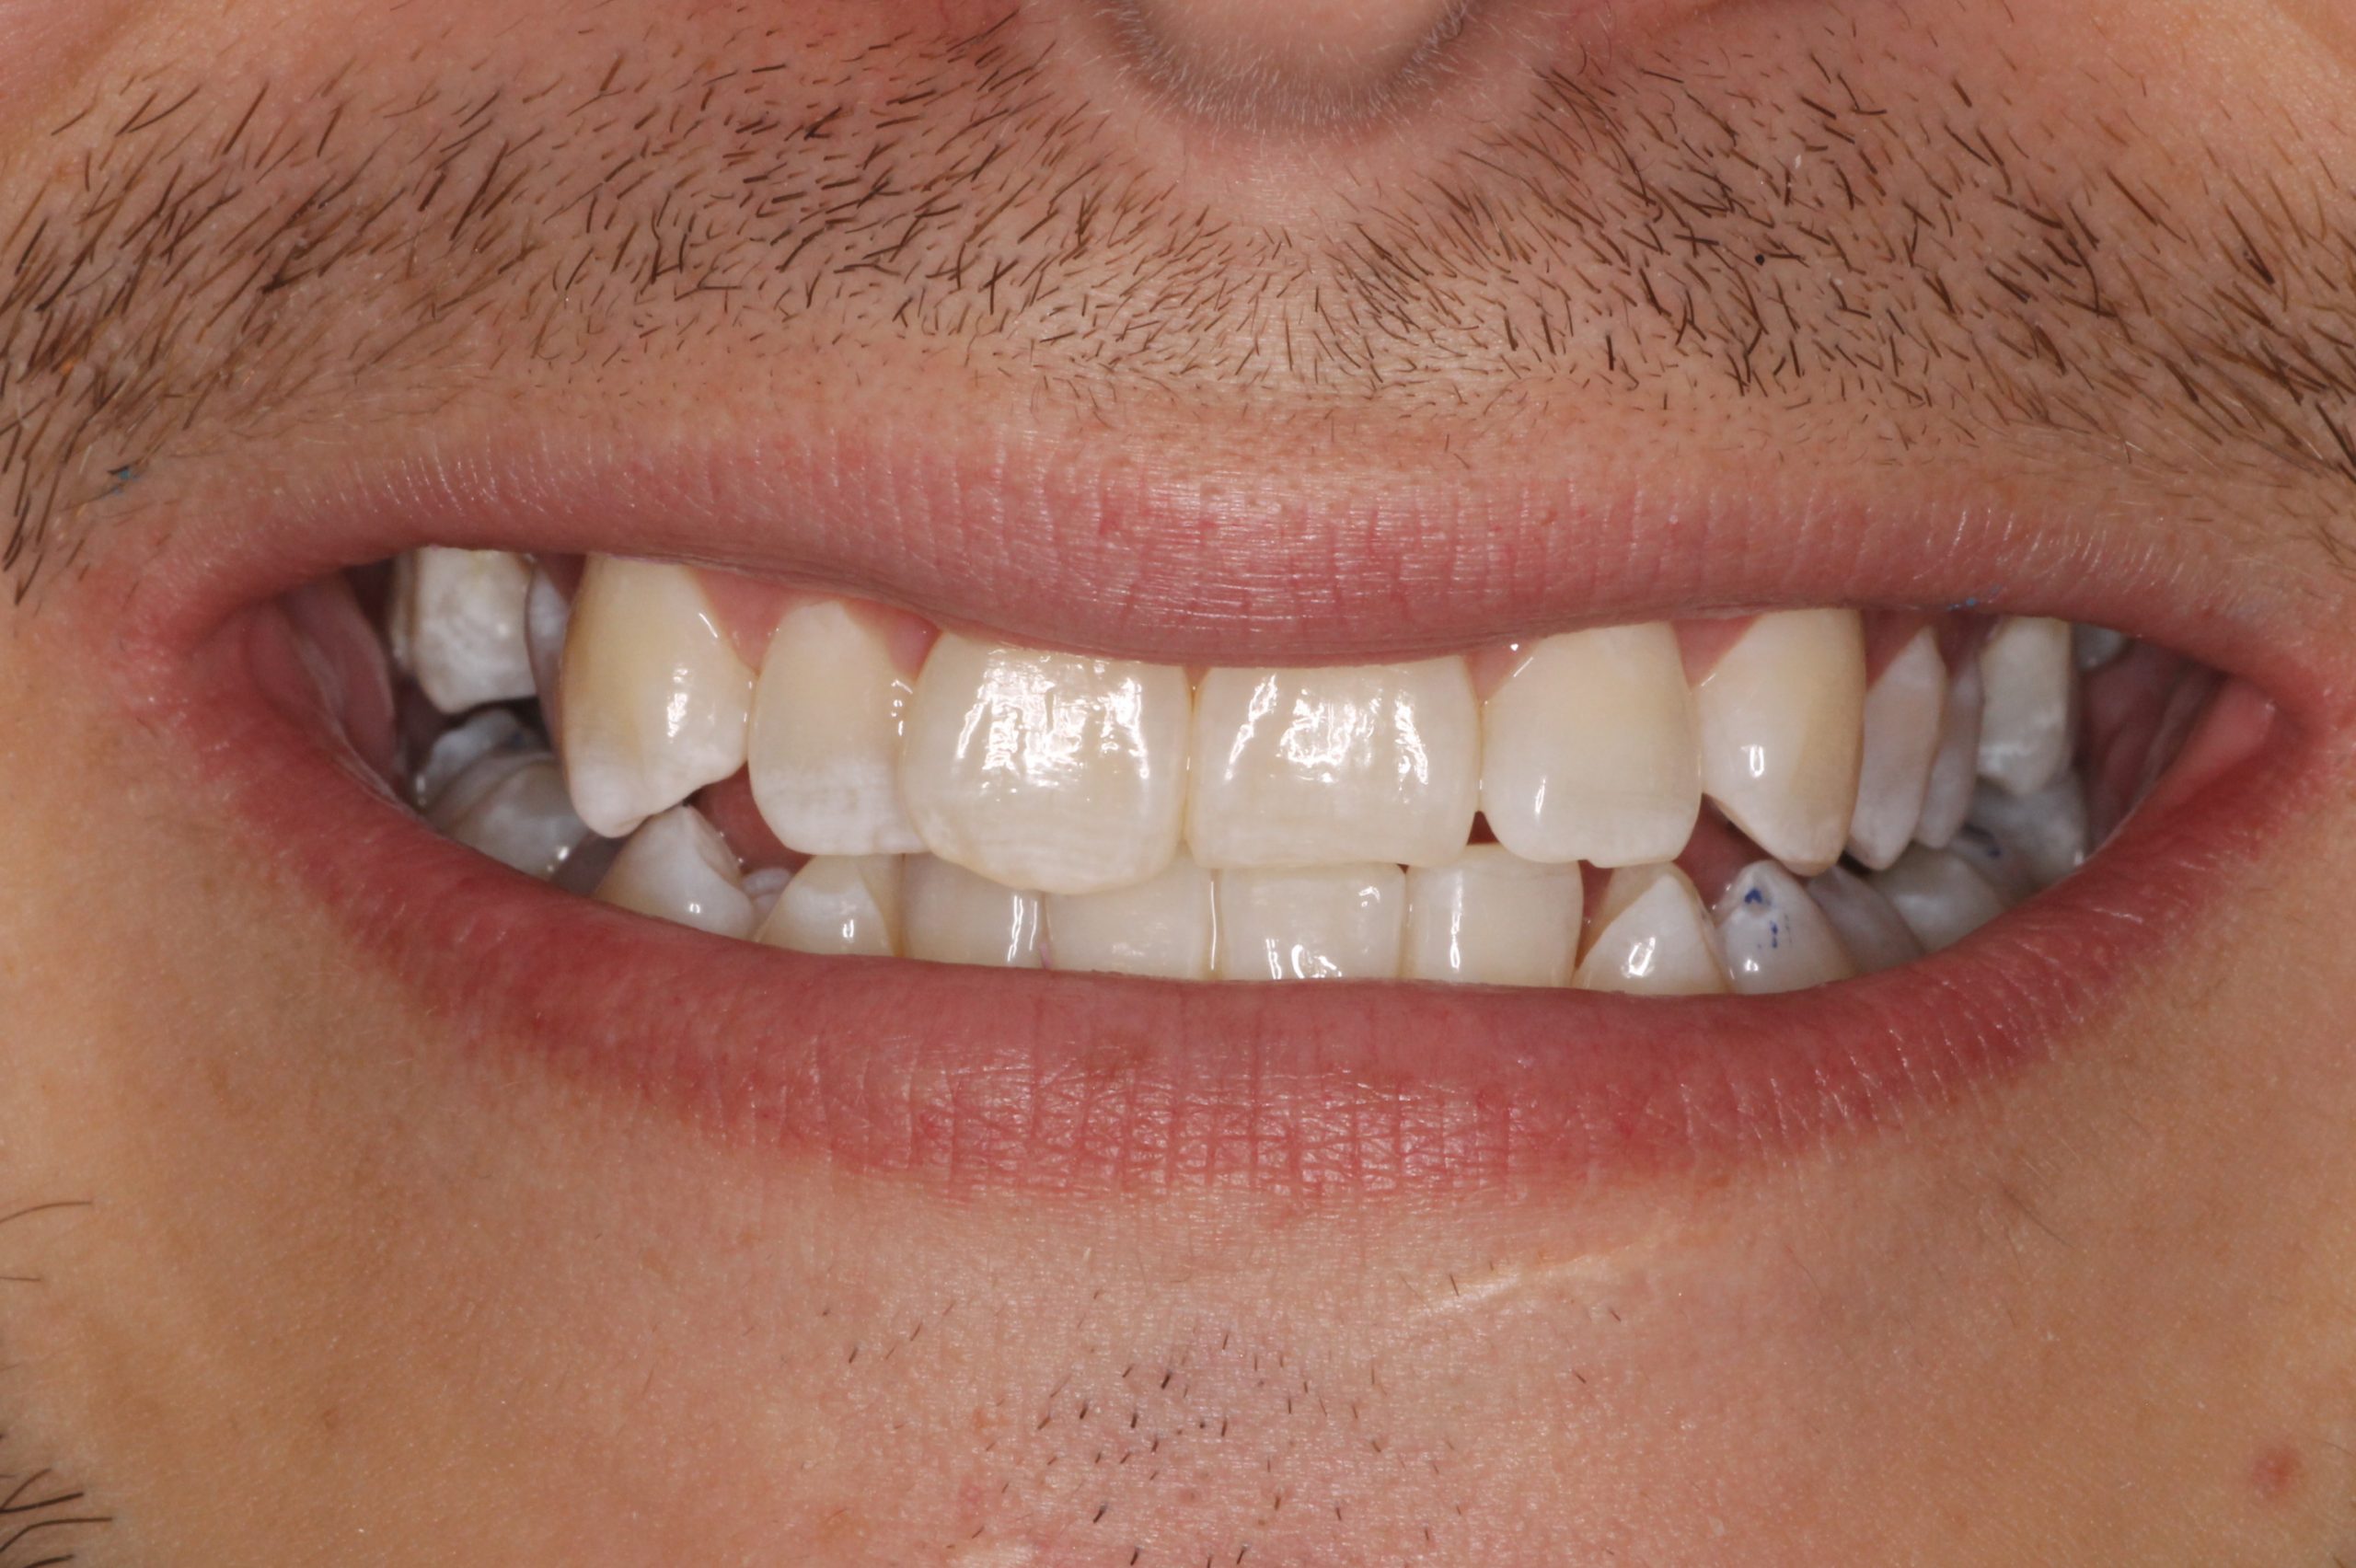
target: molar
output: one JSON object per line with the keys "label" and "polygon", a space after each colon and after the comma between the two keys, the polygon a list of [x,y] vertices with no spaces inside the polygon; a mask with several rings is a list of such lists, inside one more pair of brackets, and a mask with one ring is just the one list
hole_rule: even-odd
{"label": "molar", "polygon": [[2004,901],[1968,862],[1956,853],[1918,844],[1908,850],[1893,867],[1873,878],[1874,886],[1889,901],[1927,951],[1935,952],[1954,944],[2004,912]]}
{"label": "molar", "polygon": [[2052,783],[2069,766],[2073,754],[2077,713],[2073,631],[2068,622],[2024,616],[2006,619],[1994,630],[1981,656],[1986,696],[1978,757],[1978,772],[2015,795],[2034,794]]}
{"label": "molar", "polygon": [[560,769],[549,753],[502,751],[486,755],[449,784],[428,816],[434,826],[451,839],[535,878],[547,881],[592,834],[573,812]]}
{"label": "molar", "polygon": [[1017,969],[1042,968],[1040,898],[1036,893],[1005,887],[953,863],[930,856],[910,856],[903,865],[904,947],[908,957],[930,962]]}
{"label": "molar", "polygon": [[901,950],[902,860],[897,856],[875,855],[852,857],[816,857],[791,877],[755,935],[764,944],[805,953],[895,957]]}
{"label": "molar", "polygon": [[1948,678],[1934,630],[1926,626],[1915,633],[1868,687],[1864,709],[1863,750],[1856,805],[1849,831],[1848,848],[1861,862],[1877,870],[1893,864],[1916,835],[1943,732]]}
{"label": "molar", "polygon": [[1736,993],[1752,995],[1795,991],[1854,977],[1857,970],[1830,917],[1798,880],[1774,861],[1762,859],[1741,871],[1719,899],[1715,915],[1727,974]]}
{"label": "molar", "polygon": [[1097,894],[1048,895],[1044,904],[1051,966],[1057,970],[1111,973],[1173,979],[1206,980],[1213,974],[1215,948],[1215,897],[1212,875],[1182,854],[1154,878],[1129,887]]}
{"label": "molar", "polygon": [[1575,985],[1588,990],[1650,996],[1720,995],[1729,989],[1715,926],[1689,876],[1673,865],[1653,865],[1613,871],[1596,920],[1598,933],[1575,974]]}
{"label": "molar", "polygon": [[1406,901],[1404,872],[1393,863],[1360,863],[1299,868],[1223,870],[1216,879],[1218,974],[1223,979],[1247,981],[1396,977],[1399,972]]}
{"label": "molar", "polygon": [[826,857],[911,853],[926,847],[903,805],[900,783],[902,738],[912,686],[896,666],[884,632],[837,599],[800,605],[780,617],[764,660],[752,704],[747,750],[752,792],[763,818],[780,842],[800,852]]}
{"label": "molar", "polygon": [[2027,861],[2039,886],[2050,886],[2071,873],[2083,862],[2089,849],[2089,815],[2084,785],[2074,772],[2066,772],[2044,790],[2029,796],[2015,796],[1998,787],[1983,784],[1973,797],[1969,824],[1984,829],[2013,847]]}
{"label": "molar", "polygon": [[1696,687],[1704,792],[1763,849],[1802,875],[1821,871],[1838,860],[1848,836],[1857,799],[1865,684],[1861,619],[1854,609],[1773,612],[1757,618]]}
{"label": "molar", "polygon": [[1501,986],[1567,986],[1576,963],[1583,911],[1582,878],[1576,865],[1546,865],[1521,859],[1500,845],[1475,845],[1449,866],[1415,869],[1407,874],[1408,924],[1403,971],[1407,978]]}
{"label": "molar", "polygon": [[677,806],[653,817],[631,835],[595,891],[597,899],[626,909],[730,938],[747,938],[754,928],[754,908],[744,889],[738,859],[717,830],[692,806]]}
{"label": "molar", "polygon": [[525,602],[530,569],[521,557],[508,552],[427,547],[402,555],[394,561],[387,635],[396,663],[411,675],[429,700],[445,714],[459,714],[490,703],[529,698],[535,692],[525,632]]}

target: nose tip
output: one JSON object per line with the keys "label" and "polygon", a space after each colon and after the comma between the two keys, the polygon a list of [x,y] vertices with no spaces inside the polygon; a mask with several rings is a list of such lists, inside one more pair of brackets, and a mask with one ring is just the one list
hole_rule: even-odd
{"label": "nose tip", "polygon": [[1318,123],[1355,118],[1380,106],[1402,90],[1460,30],[1474,0],[1118,0],[1117,7],[1140,60],[1162,85],[1195,109],[1282,122]]}

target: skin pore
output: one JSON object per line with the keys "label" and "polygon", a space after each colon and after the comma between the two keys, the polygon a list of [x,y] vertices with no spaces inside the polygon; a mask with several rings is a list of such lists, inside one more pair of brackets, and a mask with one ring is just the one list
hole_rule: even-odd
{"label": "skin pore", "polygon": [[[2349,1017],[2355,581],[2356,207],[2344,195],[2356,94],[2325,7],[1767,0],[1703,7],[1482,5],[1384,38],[1400,60],[1373,91],[1289,39],[1258,77],[1195,45],[1191,75],[1136,44],[1160,8],[1071,5],[416,4],[352,17],[312,0],[94,7],[0,0],[67,69],[0,82],[0,744],[14,823],[0,889],[0,1562],[2327,1562],[2355,1556],[2356,1343]],[[1657,553],[1664,596],[1698,554],[1738,556],[1751,592],[1910,602],[1909,567],[1846,578],[1821,536],[1921,538],[1930,584],[1942,536],[2007,543],[2011,593],[2082,574],[2203,608],[2315,674],[2299,787],[2219,863],[2201,918],[2017,1081],[1764,1168],[1382,1203],[1291,1191],[1259,1167],[1114,1195],[956,1193],[793,1160],[535,1066],[375,962],[222,806],[112,652],[118,621],[303,509],[552,513],[577,467],[743,449],[777,507],[747,560],[1050,640],[1068,607],[1021,593],[1025,560],[1051,552],[1140,652],[1204,657],[1326,594],[1369,610],[1486,560],[1476,513],[1442,517],[1454,475],[1536,486],[1565,467],[1599,505],[1501,577],[1577,579],[1596,551]],[[1073,512],[923,500],[984,471],[1055,482],[1077,455],[1195,513],[1124,530],[1117,486]],[[682,553],[745,493],[707,476],[580,525]]]}

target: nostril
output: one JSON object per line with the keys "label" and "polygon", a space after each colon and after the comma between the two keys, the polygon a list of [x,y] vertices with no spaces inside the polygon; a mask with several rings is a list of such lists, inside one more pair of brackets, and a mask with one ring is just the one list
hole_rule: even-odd
{"label": "nostril", "polygon": [[1112,8],[1141,65],[1161,86],[1196,110],[1281,124],[1324,124],[1352,120],[1384,106],[1408,86],[1461,31],[1476,0],[1112,0]]}

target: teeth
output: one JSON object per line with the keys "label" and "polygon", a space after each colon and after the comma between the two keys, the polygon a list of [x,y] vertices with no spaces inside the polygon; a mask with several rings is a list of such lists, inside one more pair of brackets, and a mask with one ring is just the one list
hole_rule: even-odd
{"label": "teeth", "polygon": [[1479,791],[1479,715],[1465,661],[1454,658],[1409,664],[1287,670],[1219,668],[1205,677],[1197,698],[1193,752],[1195,778],[1186,827],[1195,859],[1207,867],[1307,867],[1365,859],[1432,866],[1453,861],[1468,841]]}
{"label": "teeth", "polygon": [[632,835],[596,889],[597,899],[635,912],[731,938],[748,938],[754,928],[754,908],[745,891],[737,859],[715,828],[693,807],[680,806],[650,819]]}
{"label": "teeth", "polygon": [[1186,794],[1189,694],[1184,674],[1173,668],[987,644],[947,634],[937,643],[921,674],[909,710],[900,778],[909,814],[933,854],[1005,884],[1077,895],[1133,885],[1161,871],[1178,853]]}
{"label": "teeth", "polygon": [[1218,974],[1228,980],[1393,978],[1399,972],[1406,896],[1404,874],[1397,865],[1369,863],[1299,869],[1230,870],[1219,872],[1216,885]]}
{"label": "teeth", "polygon": [[1468,847],[1460,859],[1447,867],[1414,869],[1406,877],[1408,919],[1403,972],[1407,978],[1501,986],[1566,986],[1576,962],[1583,909],[1582,880],[1577,865],[1547,865],[1522,859],[1498,844]]}
{"label": "teeth", "polygon": [[1759,617],[1696,688],[1703,790],[1764,850],[1803,875],[1820,871],[1837,861],[1846,841],[1856,801],[1865,686],[1862,624],[1854,610],[1786,611]]}
{"label": "teeth", "polygon": [[1212,976],[1214,957],[1214,894],[1212,875],[1182,855],[1152,879],[1127,888],[1086,895],[1051,895],[1044,901],[1048,946],[1053,969],[1200,980]]}
{"label": "teeth", "polygon": [[1859,974],[1877,974],[1923,958],[1923,947],[1894,905],[1874,885],[1838,865],[1808,882],[1809,893],[1841,940],[1843,948]]}
{"label": "teeth", "polygon": [[[543,754],[508,770],[463,811],[445,820],[437,812],[435,824],[451,838],[526,874],[545,881],[556,874],[569,858],[591,835],[572,810],[561,771],[552,757]],[[496,766],[496,759],[486,759],[484,766]]]}
{"label": "teeth", "polygon": [[1616,870],[1608,884],[1597,922],[1598,934],[1576,973],[1574,984],[1589,990],[1657,996],[1717,995],[1729,989],[1715,928],[1692,881],[1674,865],[1657,865]]}
{"label": "teeth", "polygon": [[1863,749],[1856,808],[1849,829],[1848,849],[1863,863],[1877,870],[1892,864],[1915,836],[1941,740],[1948,682],[1934,634],[1927,626],[1913,635],[1868,688],[1864,708]]}
{"label": "teeth", "polygon": [[900,674],[882,629],[853,614],[841,601],[826,600],[793,608],[780,619],[768,647],[754,698],[747,748],[752,792],[763,818],[782,844],[803,853],[829,856],[895,854],[921,850],[925,845],[902,806],[899,775],[903,727],[912,686]]}
{"label": "teeth", "polygon": [[901,950],[902,862],[896,856],[814,858],[786,883],[756,935],[763,944],[807,953],[895,957]]}
{"label": "teeth", "polygon": [[2033,794],[2051,784],[2071,763],[2075,720],[2075,672],[2071,628],[2067,622],[2039,617],[2012,617],[1998,626],[1981,655],[1986,698],[1979,747],[1978,772],[2015,795]]}
{"label": "teeth", "polygon": [[516,717],[504,708],[489,708],[436,737],[412,781],[411,800],[422,809],[431,813],[449,788],[485,757],[503,753],[537,749]]}
{"label": "teeth", "polygon": [[395,562],[388,618],[388,639],[397,662],[413,676],[428,699],[444,713],[462,713],[488,703],[529,698],[535,691],[525,636],[525,606],[530,570],[521,557],[507,552],[424,548],[399,557]]}
{"label": "teeth", "polygon": [[2074,625],[2073,628],[2073,663],[2080,673],[2088,673],[2109,664],[2124,652],[2130,640],[2124,633],[2093,625]]}
{"label": "teeth", "polygon": [[560,703],[562,662],[572,606],[547,571],[537,564],[532,571],[525,599],[525,621],[527,653],[544,726],[552,744],[560,744]]}
{"label": "teeth", "polygon": [[794,874],[783,867],[765,867],[746,873],[744,880],[744,889],[755,911],[756,923],[756,931],[757,940],[759,924],[765,924]]}
{"label": "teeth", "polygon": [[1888,900],[1926,951],[1934,952],[1950,946],[2004,912],[2004,901],[1965,859],[1951,851],[1916,845],[1891,868],[1874,878],[1874,886]]}
{"label": "teeth", "polygon": [[953,863],[928,856],[912,856],[904,863],[903,905],[907,956],[922,961],[1018,969],[1042,968],[1040,901],[1037,894],[1006,888]]}
{"label": "teeth", "polygon": [[2049,886],[2065,877],[2084,861],[2089,848],[2089,816],[2084,788],[2074,773],[2067,773],[2046,790],[2028,796],[2014,796],[1994,786],[1982,786],[1974,796],[1969,817],[1970,824],[1984,829],[2015,848],[2028,866],[2038,886]]}
{"label": "teeth", "polygon": [[1499,843],[1525,860],[1617,867],[1673,859],[1692,835],[1700,810],[1701,786],[1693,701],[1685,681],[1675,632],[1665,624],[1650,623],[1549,637],[1531,650],[1485,703],[1481,806]]}
{"label": "teeth", "polygon": [[1949,852],[1965,860],[2009,907],[2034,896],[2040,887],[2027,861],[2005,841],[1984,829],[1967,824],[1949,846]]}
{"label": "teeth", "polygon": [[1967,658],[1950,680],[1943,719],[1941,737],[1915,834],[1917,842],[1937,848],[1945,848],[1964,824],[1977,787],[1979,749],[1984,704],[1984,685],[1977,654]]}
{"label": "teeth", "polygon": [[576,809],[585,823],[603,835],[618,836],[705,785],[727,778],[744,766],[752,674],[736,657],[692,572],[678,567],[596,557],[589,562],[573,609],[560,680],[564,705],[563,755]]}
{"label": "teeth", "polygon": [[1746,868],[1727,889],[1714,911],[1727,974],[1733,989],[1738,994],[1754,995],[1796,991],[1853,977],[1857,971],[1832,924],[1804,885],[1776,862],[1763,859]]}

